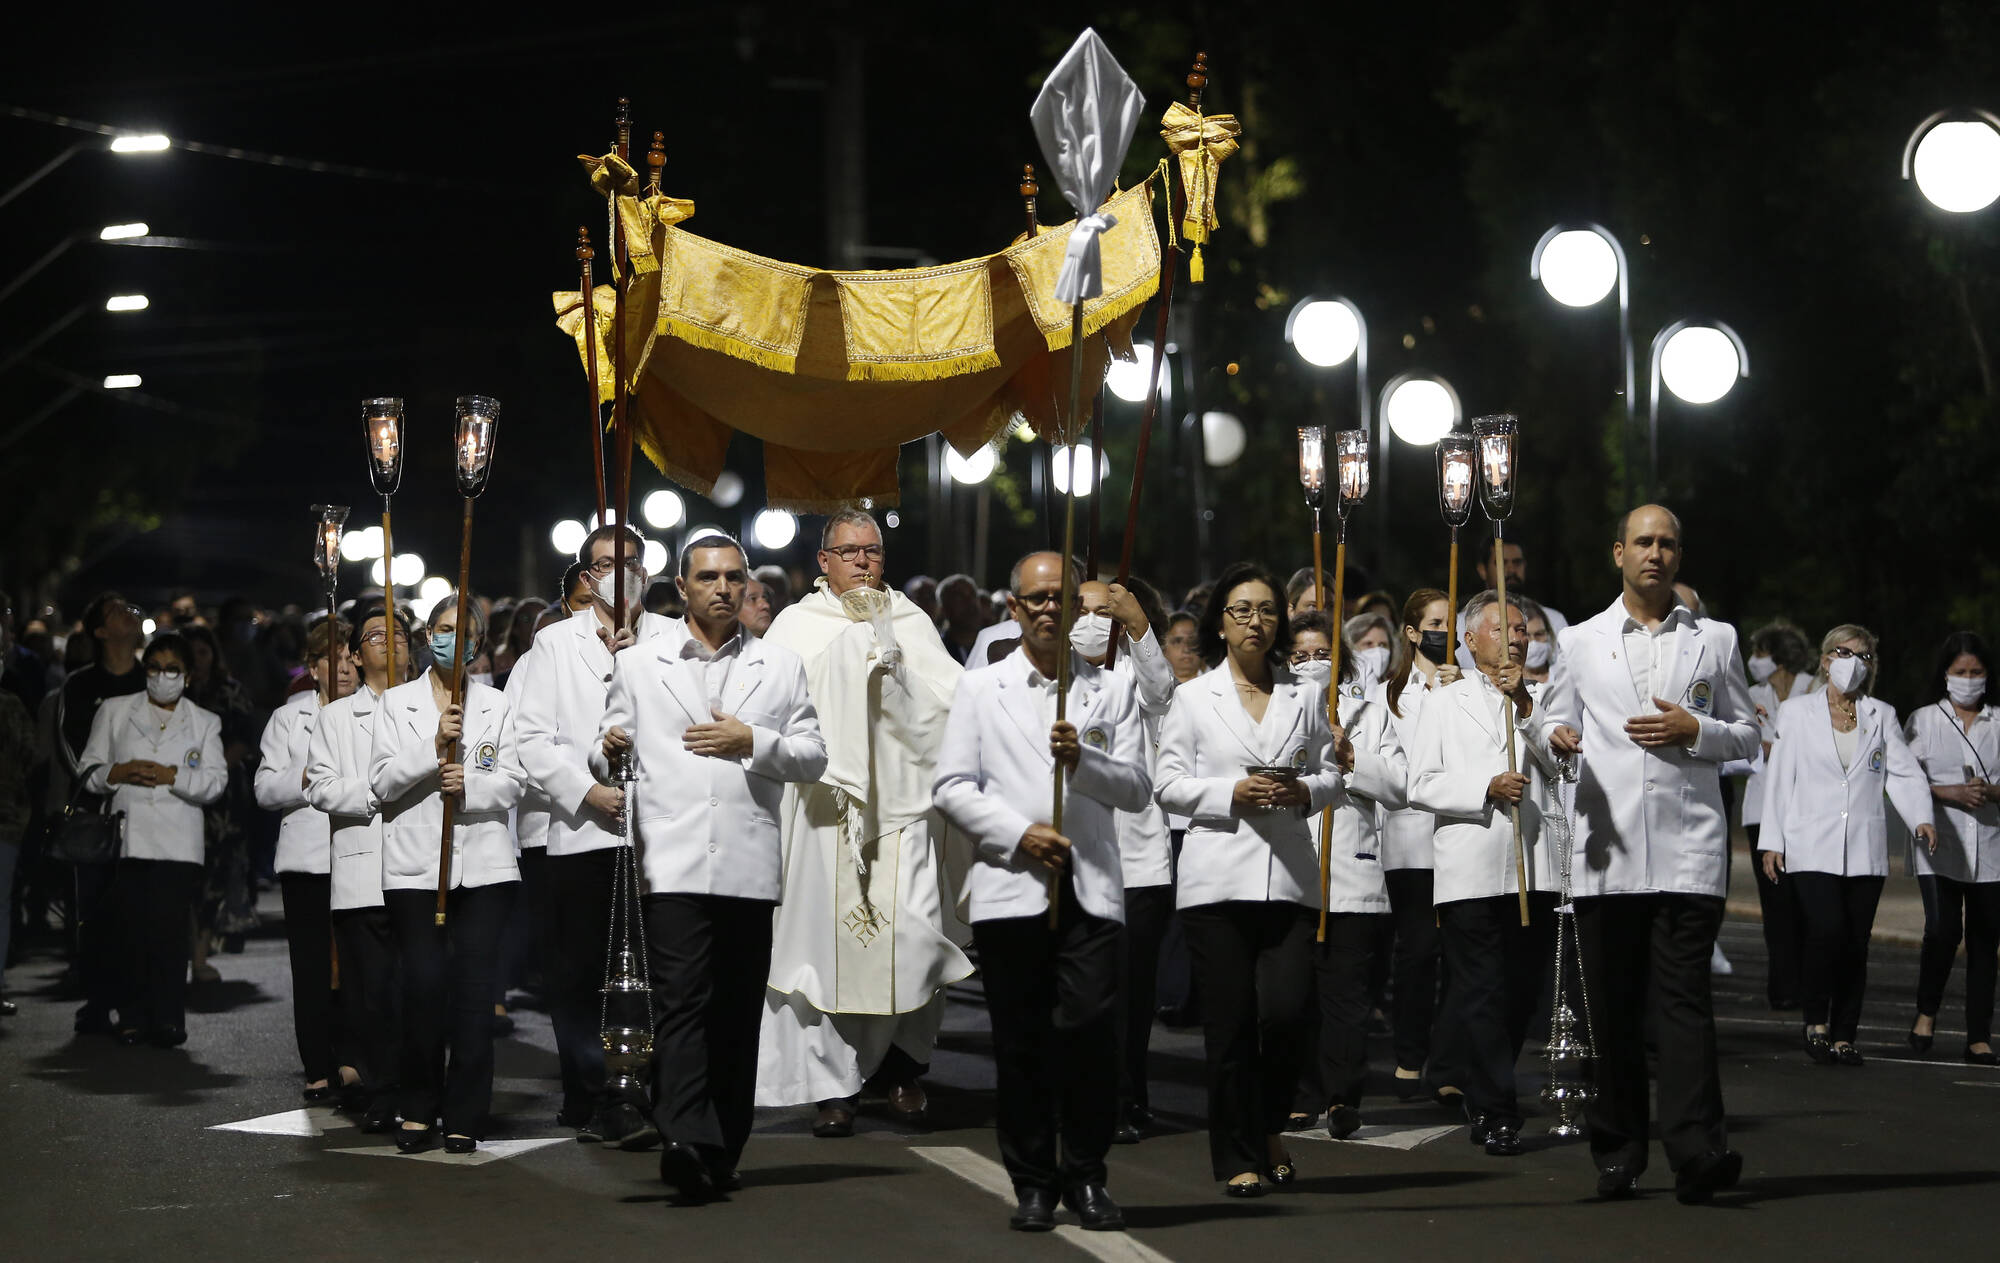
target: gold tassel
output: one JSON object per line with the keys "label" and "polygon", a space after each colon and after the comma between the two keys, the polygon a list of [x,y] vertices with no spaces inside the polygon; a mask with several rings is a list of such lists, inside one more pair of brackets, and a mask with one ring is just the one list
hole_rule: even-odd
{"label": "gold tassel", "polygon": [[1190,259],[1189,278],[1191,283],[1200,284],[1204,282],[1205,272],[1201,244],[1196,242]]}

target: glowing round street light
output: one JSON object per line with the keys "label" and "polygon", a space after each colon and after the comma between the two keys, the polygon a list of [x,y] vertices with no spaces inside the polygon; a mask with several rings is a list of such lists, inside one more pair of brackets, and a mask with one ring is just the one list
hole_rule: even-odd
{"label": "glowing round street light", "polygon": [[664,544],[657,540],[648,539],[642,548],[642,562],[647,575],[656,576],[665,572],[668,564],[668,555]]}
{"label": "glowing round street light", "polygon": [[1288,318],[1285,333],[1286,340],[1307,363],[1320,367],[1332,367],[1344,363],[1356,353],[1363,336],[1363,327],[1354,305],[1342,299],[1309,299],[1295,307]]}
{"label": "glowing round street light", "polygon": [[1453,388],[1441,378],[1406,374],[1394,379],[1384,387],[1382,412],[1390,430],[1398,439],[1415,446],[1430,447],[1453,428],[1462,417],[1462,406]]}
{"label": "glowing round street light", "polygon": [[1609,294],[1618,281],[1620,269],[1618,254],[1604,235],[1592,229],[1565,229],[1556,231],[1539,247],[1531,268],[1551,297],[1568,306],[1585,307],[1594,305]]}
{"label": "glowing round street light", "polygon": [[792,543],[798,532],[798,519],[788,511],[777,509],[766,509],[759,512],[753,522],[753,538],[760,547],[772,551],[781,550]]}
{"label": "glowing round street light", "polygon": [[395,587],[416,587],[424,578],[424,561],[421,556],[413,553],[396,554],[391,569],[385,570],[384,561],[378,556],[370,568],[371,581],[379,587],[385,584],[385,573],[393,574]]}
{"label": "glowing round street light", "polygon": [[590,530],[582,522],[574,519],[564,519],[555,524],[550,533],[551,544],[557,552],[574,555],[581,547]]}
{"label": "glowing round street light", "polygon": [[1903,164],[1903,178],[1914,180],[1923,196],[1938,209],[1960,214],[1980,211],[2000,199],[2000,119],[1984,110],[1965,112],[1941,111],[1919,124],[1906,146]]}
{"label": "glowing round street light", "polygon": [[990,477],[996,467],[997,459],[991,446],[979,448],[972,456],[963,456],[954,448],[947,446],[945,454],[945,466],[950,477],[954,482],[971,485],[983,483]]}
{"label": "glowing round street light", "polygon": [[1239,418],[1230,412],[1210,411],[1202,414],[1204,458],[1209,466],[1219,468],[1234,464],[1242,457],[1247,445],[1247,431]]}
{"label": "glowing round street light", "polygon": [[732,507],[741,501],[745,490],[745,485],[741,476],[732,471],[725,470],[716,479],[708,498],[719,507],[727,508]]}
{"label": "glowing round street light", "polygon": [[451,580],[433,575],[423,579],[416,590],[419,598],[434,603],[451,594],[454,590]]}
{"label": "glowing round street light", "polygon": [[648,494],[642,503],[642,514],[647,523],[656,529],[669,529],[680,524],[685,517],[685,504],[681,497],[672,489],[661,489]]}
{"label": "glowing round street light", "polygon": [[1150,343],[1134,341],[1133,348],[1136,358],[1130,361],[1114,357],[1109,363],[1105,380],[1106,388],[1118,398],[1129,403],[1144,403],[1154,369],[1154,348]]}
{"label": "glowing round street light", "polygon": [[1715,327],[1703,325],[1686,325],[1668,333],[1657,354],[1659,376],[1666,388],[1683,402],[1699,405],[1714,403],[1726,395],[1745,372],[1744,359],[1734,338]]}
{"label": "glowing round street light", "polygon": [[1106,472],[1101,458],[1095,459],[1090,443],[1078,443],[1074,449],[1060,446],[1053,449],[1050,455],[1051,475],[1057,494],[1066,494],[1070,492],[1072,465],[1087,473],[1097,465],[1097,478],[1087,476],[1076,483],[1075,496],[1088,497]]}

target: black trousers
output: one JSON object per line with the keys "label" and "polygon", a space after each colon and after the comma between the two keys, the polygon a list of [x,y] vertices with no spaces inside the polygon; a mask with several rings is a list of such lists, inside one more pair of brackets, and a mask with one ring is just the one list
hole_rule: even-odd
{"label": "black trousers", "polygon": [[1121,1053],[1119,1064],[1118,1099],[1120,1118],[1132,1106],[1148,1106],[1148,1056],[1155,1015],[1160,952],[1169,920],[1174,912],[1175,888],[1170,884],[1124,889],[1126,921],[1121,941],[1121,984],[1118,994]]}
{"label": "black trousers", "polygon": [[1383,929],[1392,919],[1389,914],[1329,913],[1325,942],[1317,942],[1317,911],[1308,908],[1307,948],[1312,968],[1292,1113],[1316,1115],[1335,1105],[1360,1105],[1367,1071],[1367,1029],[1373,1006],[1373,965],[1383,939]]}
{"label": "black trousers", "polygon": [[400,1079],[401,1021],[399,952],[389,913],[383,906],[338,910],[330,915],[339,953],[341,981],[339,994],[346,1061],[360,1071],[364,1085],[374,1097],[396,1091]]}
{"label": "black trousers", "polygon": [[[543,872],[546,856],[545,847],[523,847],[516,858],[521,875],[521,893],[503,936],[500,961],[496,976],[495,1003],[505,1005],[508,991],[522,988],[531,970],[545,971],[548,955],[547,928],[549,918],[547,882]],[[547,982],[545,972],[542,981],[545,989]]]}
{"label": "black trousers", "polygon": [[185,1006],[191,943],[191,915],[204,879],[203,866],[195,863],[124,858],[117,861],[116,903],[120,911],[120,932],[123,946],[122,993],[116,1004],[121,1029],[185,1028]]}
{"label": "black trousers", "polygon": [[332,1079],[337,1067],[337,1013],[333,983],[333,944],[330,903],[330,875],[286,872],[279,875],[292,984],[295,1038],[306,1082]]}
{"label": "black trousers", "polygon": [[1918,1012],[1936,1018],[1962,936],[1966,947],[1966,1001],[1967,1043],[1991,1043],[1997,973],[2000,968],[2000,882],[1967,883],[1936,876],[1918,877],[1925,913],[1917,1004]]}
{"label": "black trousers", "polygon": [[[1203,1031],[1207,1075],[1210,1155],[1213,1177],[1223,1180],[1268,1166],[1267,1137],[1283,1132],[1305,1060],[1314,986],[1313,940],[1317,911],[1290,902],[1230,901],[1181,909],[1192,962],[1204,1000]],[[1365,953],[1358,983],[1363,1021],[1367,1010]]]}
{"label": "black trousers", "polygon": [[1434,872],[1427,868],[1384,870],[1395,936],[1390,965],[1391,1013],[1397,1067],[1418,1072],[1424,1068],[1431,1052],[1432,1030],[1439,998],[1439,965],[1441,952],[1436,910],[1433,905]]}
{"label": "black trousers", "polygon": [[120,928],[121,910],[116,881],[122,861],[68,866],[73,875],[75,896],[73,910],[77,975],[85,998],[84,1008],[107,1016],[126,994],[124,936]]}
{"label": "black trousers", "polygon": [[[1156,1003],[1160,1009],[1185,1010],[1198,1007],[1182,922],[1177,910],[1169,914],[1161,944],[1157,982]],[[1175,829],[1170,832],[1174,869],[1177,874],[1179,858],[1185,835],[1185,830]]]}
{"label": "black trousers", "polygon": [[600,1016],[615,866],[624,852],[609,848],[569,855],[550,855],[543,861],[540,875],[546,890],[548,954],[543,976],[560,1061],[564,1115],[586,1116],[609,1102],[604,1100],[605,1070]]}
{"label": "black trousers", "polygon": [[1440,1022],[1441,1034],[1454,1045],[1448,1060],[1463,1069],[1460,1085],[1472,1114],[1518,1129],[1522,1122],[1515,1086],[1515,1068],[1540,998],[1544,978],[1552,969],[1556,925],[1554,894],[1530,893],[1530,925],[1521,925],[1517,895],[1451,901],[1437,907],[1443,955],[1454,980],[1449,1014]]}
{"label": "black trousers", "polygon": [[1856,1038],[1866,983],[1870,934],[1885,881],[1883,877],[1845,877],[1821,872],[1784,872],[1782,882],[1793,885],[1803,944],[1800,1000],[1806,1025],[1826,1024],[1829,1040],[1851,1042]]}
{"label": "black trousers", "polygon": [[1757,860],[1756,846],[1761,826],[1746,825],[1762,919],[1762,929],[1769,965],[1767,976],[1767,999],[1775,1007],[1789,1007],[1798,1003],[1800,996],[1800,934],[1794,889],[1788,882],[1772,882]]}
{"label": "black trousers", "polygon": [[651,978],[657,1007],[652,1079],[655,1122],[665,1142],[693,1146],[718,1176],[735,1170],[752,1127],[763,999],[771,954],[773,902],[693,894],[657,894],[646,896],[646,934]]}
{"label": "black trousers", "polygon": [[403,968],[403,1028],[400,1073],[401,1115],[405,1121],[429,1124],[441,1117],[444,1134],[479,1136],[491,1104],[494,1059],[492,985],[502,931],[518,893],[518,880],[479,887],[462,887],[449,891],[445,926],[434,925],[435,892],[430,890],[391,890],[383,892]]}
{"label": "black trousers", "polygon": [[1115,1126],[1118,1050],[1116,993],[1119,983],[1119,923],[1086,913],[1076,899],[1072,878],[1066,873],[1058,884],[1058,921],[1052,930],[1046,913],[978,921],[972,925],[992,1029],[996,1069],[996,1127],[1002,1158],[1015,1188],[1052,1190],[1107,1181],[1106,1158]]}
{"label": "black trousers", "polygon": [[1657,893],[1610,895],[1576,899],[1580,956],[1592,998],[1596,1046],[1594,1094],[1585,1111],[1592,1157],[1600,1167],[1622,1163],[1636,1176],[1646,1167],[1649,1105],[1646,1040],[1649,1001],[1658,1050],[1657,1089],[1660,1138],[1671,1167],[1676,1170],[1695,1157],[1727,1148],[1717,1057],[1709,963],[1726,902],[1720,897]]}

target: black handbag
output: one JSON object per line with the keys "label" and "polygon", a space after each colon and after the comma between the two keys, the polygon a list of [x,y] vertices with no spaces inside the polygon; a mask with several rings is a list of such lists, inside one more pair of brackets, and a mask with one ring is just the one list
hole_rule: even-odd
{"label": "black handbag", "polygon": [[82,800],[91,797],[80,786],[55,822],[50,843],[50,852],[57,860],[78,865],[106,864],[117,860],[121,853],[125,819],[125,812],[111,810],[108,797],[94,807],[83,805]]}

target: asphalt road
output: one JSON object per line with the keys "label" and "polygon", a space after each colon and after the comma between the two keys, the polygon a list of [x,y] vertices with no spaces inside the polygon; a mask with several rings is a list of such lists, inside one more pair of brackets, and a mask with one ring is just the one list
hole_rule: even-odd
{"label": "asphalt road", "polygon": [[[225,982],[196,989],[187,1047],[171,1052],[70,1035],[71,1002],[53,996],[60,962],[35,957],[8,975],[22,1014],[0,1022],[0,1254],[4,1259],[549,1259],[647,1257],[760,1260],[1023,1259],[1243,1260],[1295,1252],[1378,1259],[1985,1258],[2000,1202],[2000,1071],[1961,1065],[1962,995],[1955,977],[1935,1051],[1919,1060],[1903,1044],[1916,972],[1914,951],[1877,946],[1860,1069],[1814,1067],[1798,1049],[1795,1021],[1764,1006],[1758,926],[1731,922],[1722,937],[1737,972],[1717,981],[1723,1072],[1734,1143],[1747,1157],[1743,1184],[1708,1207],[1680,1207],[1658,1149],[1637,1202],[1597,1204],[1583,1144],[1546,1139],[1544,1118],[1530,1118],[1524,1157],[1487,1159],[1434,1104],[1399,1105],[1387,1093],[1387,1041],[1376,1041],[1377,1090],[1362,1110],[1375,1144],[1297,1138],[1298,1190],[1249,1203],[1225,1200],[1207,1176],[1197,1036],[1160,1030],[1153,1064],[1155,1102],[1169,1131],[1112,1154],[1112,1190],[1128,1210],[1129,1234],[1011,1234],[991,1120],[989,1040],[976,986],[957,991],[931,1079],[934,1125],[926,1134],[904,1132],[872,1110],[852,1140],[813,1140],[801,1111],[764,1111],[743,1165],[744,1188],[725,1204],[675,1206],[656,1177],[656,1158],[579,1146],[554,1125],[554,1048],[545,1016],[526,1008],[498,1053],[497,1128],[477,1158],[406,1158],[323,1110],[301,1113],[282,938],[254,938],[244,955],[217,957]],[[264,1134],[214,1128],[277,1115],[257,1126],[322,1134]],[[1522,1063],[1527,1088],[1540,1086],[1534,1044]]]}

